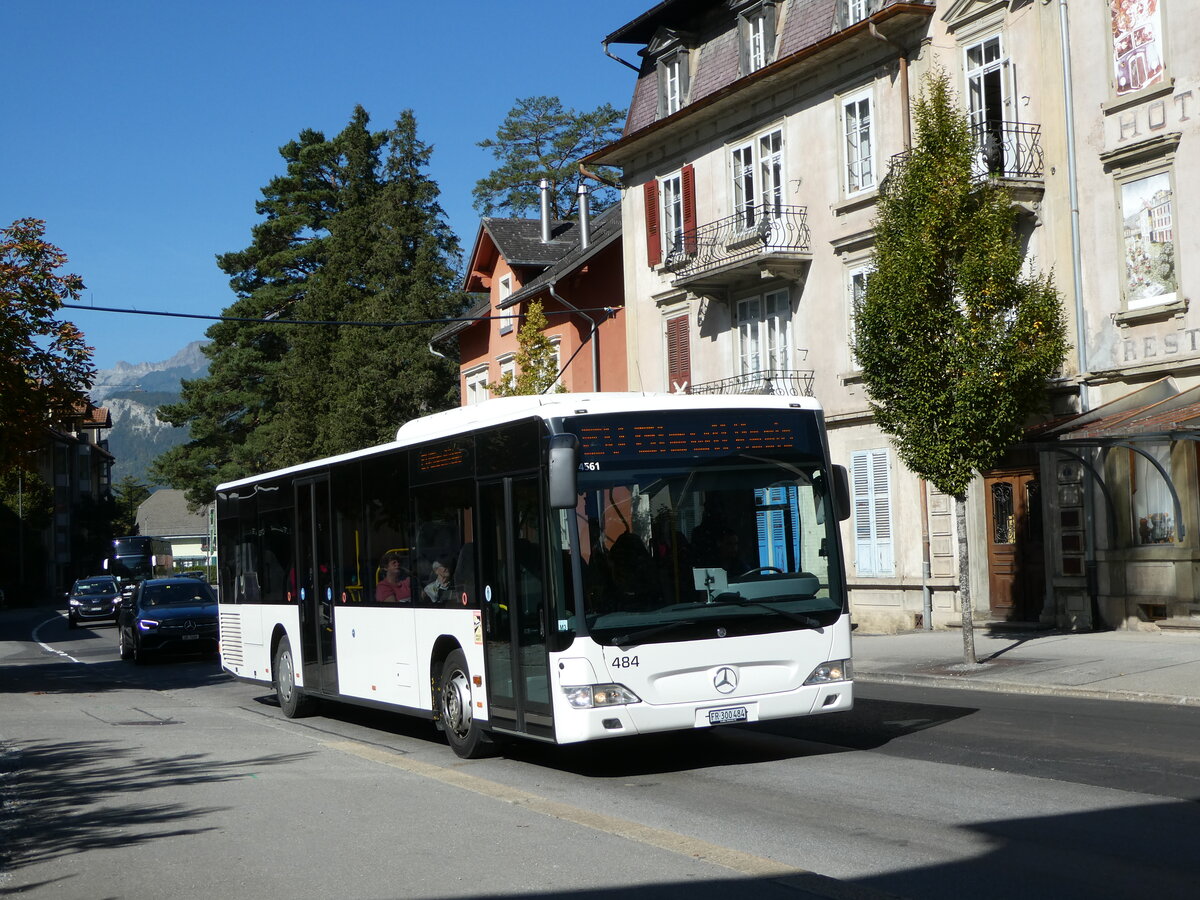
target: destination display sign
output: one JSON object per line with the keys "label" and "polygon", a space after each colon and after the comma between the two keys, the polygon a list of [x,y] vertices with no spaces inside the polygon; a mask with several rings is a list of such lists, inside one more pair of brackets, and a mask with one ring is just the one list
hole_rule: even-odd
{"label": "destination display sign", "polygon": [[793,412],[721,411],[708,415],[701,413],[661,413],[643,416],[628,415],[597,417],[580,420],[573,429],[580,439],[580,459],[584,464],[590,460],[630,461],[651,456],[677,456],[693,458],[714,455],[724,456],[742,454],[790,452],[818,452],[820,447],[815,414],[805,409]]}

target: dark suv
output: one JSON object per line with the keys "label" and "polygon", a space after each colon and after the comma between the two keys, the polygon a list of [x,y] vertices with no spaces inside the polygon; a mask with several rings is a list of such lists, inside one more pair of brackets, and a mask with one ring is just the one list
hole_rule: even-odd
{"label": "dark suv", "polygon": [[77,580],[67,595],[68,605],[68,623],[71,628],[76,627],[80,621],[105,620],[117,620],[121,600],[121,592],[117,580],[110,576],[95,576]]}
{"label": "dark suv", "polygon": [[164,652],[194,652],[216,654],[218,646],[218,610],[215,594],[207,583],[188,577],[147,579],[138,585],[131,597],[122,602],[118,620],[119,650],[121,658],[143,663],[149,654]]}

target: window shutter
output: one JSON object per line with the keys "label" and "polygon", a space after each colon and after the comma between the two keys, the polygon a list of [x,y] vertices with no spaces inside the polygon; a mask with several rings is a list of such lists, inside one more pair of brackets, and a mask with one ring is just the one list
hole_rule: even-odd
{"label": "window shutter", "polygon": [[851,472],[854,512],[854,525],[856,552],[856,571],[859,576],[878,576],[894,574],[894,557],[890,511],[890,489],[887,449],[853,452],[851,459]]}
{"label": "window shutter", "polygon": [[739,16],[737,21],[738,29],[739,64],[739,75],[744,76],[750,73],[749,47],[751,32],[750,24],[745,16]]}
{"label": "window shutter", "polygon": [[682,167],[681,172],[682,197],[683,239],[685,253],[690,255],[695,253],[697,249],[695,184],[694,183],[694,167],[689,164]]}
{"label": "window shutter", "polygon": [[775,58],[776,34],[776,9],[774,4],[768,4],[764,9],[765,24],[764,29],[764,53],[765,63],[769,65]]}
{"label": "window shutter", "polygon": [[662,259],[660,224],[659,195],[659,188],[657,180],[652,180],[644,183],[644,198],[646,222],[647,248],[647,257],[648,265],[653,266],[658,265]]}
{"label": "window shutter", "polygon": [[672,392],[683,393],[690,393],[690,354],[688,316],[682,315],[666,321],[667,337],[668,387]]}

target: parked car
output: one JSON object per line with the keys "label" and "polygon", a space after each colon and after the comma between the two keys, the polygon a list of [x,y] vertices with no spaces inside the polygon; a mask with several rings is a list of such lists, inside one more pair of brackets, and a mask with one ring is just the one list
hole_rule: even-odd
{"label": "parked car", "polygon": [[68,605],[68,625],[74,629],[80,621],[107,620],[116,621],[121,603],[121,591],[117,580],[111,576],[95,576],[76,580],[67,595]]}
{"label": "parked car", "polygon": [[148,579],[138,584],[131,597],[121,603],[118,624],[119,651],[121,658],[143,663],[150,654],[173,652],[194,652],[215,654],[218,647],[218,612],[215,594],[207,583],[192,578],[175,576],[170,578]]}

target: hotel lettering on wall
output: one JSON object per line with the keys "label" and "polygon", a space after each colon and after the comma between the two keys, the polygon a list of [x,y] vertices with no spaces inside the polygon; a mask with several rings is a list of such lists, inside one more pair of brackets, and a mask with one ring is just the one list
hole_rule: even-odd
{"label": "hotel lettering on wall", "polygon": [[1160,333],[1140,333],[1136,336],[1124,337],[1120,340],[1120,358],[1122,363],[1148,362],[1158,358],[1164,358],[1197,354],[1200,350],[1200,328],[1166,330]]}
{"label": "hotel lettering on wall", "polygon": [[1193,90],[1177,88],[1171,97],[1158,99],[1117,113],[1115,119],[1117,132],[1116,141],[1121,142],[1142,139],[1171,127],[1175,129],[1190,121],[1195,113],[1193,102]]}

